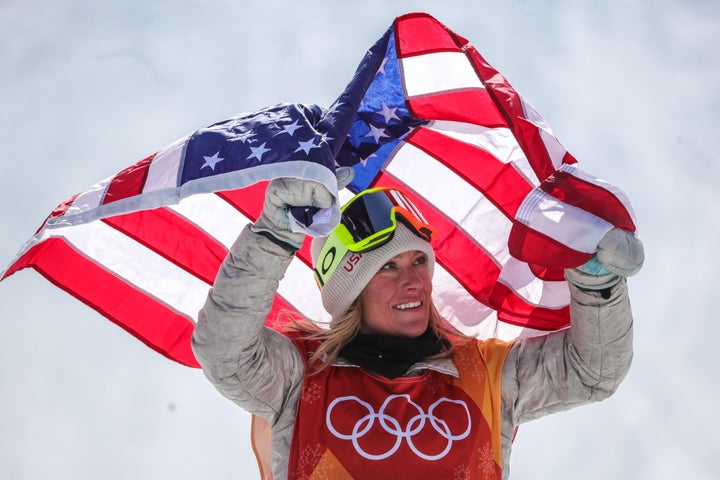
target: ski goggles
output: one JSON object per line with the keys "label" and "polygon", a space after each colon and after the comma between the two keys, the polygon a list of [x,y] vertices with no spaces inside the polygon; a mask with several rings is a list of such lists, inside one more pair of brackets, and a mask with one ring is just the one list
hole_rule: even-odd
{"label": "ski goggles", "polygon": [[337,268],[348,251],[359,253],[370,251],[384,245],[392,239],[399,220],[420,237],[430,242],[435,232],[434,228],[426,222],[420,211],[406,194],[396,188],[378,187],[363,191],[354,197],[342,207],[340,223],[329,235],[318,257],[314,270],[315,278],[321,290],[327,280]]}

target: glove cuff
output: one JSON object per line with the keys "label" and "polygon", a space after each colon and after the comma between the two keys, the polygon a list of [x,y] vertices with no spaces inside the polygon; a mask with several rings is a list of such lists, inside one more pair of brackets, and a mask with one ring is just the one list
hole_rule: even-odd
{"label": "glove cuff", "polygon": [[568,282],[584,290],[599,291],[608,289],[614,286],[620,281],[621,277],[617,274],[611,273],[600,275],[595,275],[586,273],[578,269],[567,269],[565,272],[565,277]]}
{"label": "glove cuff", "polygon": [[305,234],[301,233],[295,233],[288,230],[280,232],[276,229],[270,228],[266,225],[261,216],[250,228],[252,232],[260,234],[266,237],[290,251],[295,251],[300,249],[304,240]]}

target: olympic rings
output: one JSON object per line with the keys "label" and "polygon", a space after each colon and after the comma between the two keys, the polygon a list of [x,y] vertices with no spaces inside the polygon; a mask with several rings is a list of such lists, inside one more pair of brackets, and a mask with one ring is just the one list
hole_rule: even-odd
{"label": "olympic rings", "polygon": [[[470,412],[466,403],[461,400],[454,400],[443,397],[433,403],[426,414],[422,407],[410,399],[408,394],[388,396],[377,413],[371,405],[355,396],[345,396],[337,398],[329,404],[326,414],[326,424],[330,432],[339,439],[351,441],[357,453],[368,460],[383,460],[393,455],[401,445],[404,438],[407,442],[408,446],[419,458],[432,461],[444,458],[450,451],[454,442],[466,438],[470,433],[472,425]],[[333,409],[342,403],[352,401],[356,402],[369,412],[357,421],[349,434],[339,432],[332,423],[331,417]],[[358,441],[367,434],[373,427],[376,421],[385,432],[396,437],[394,444],[386,452],[379,454],[372,454],[363,450]],[[467,425],[466,430],[458,434],[453,434],[450,427],[446,421],[434,415],[435,408],[446,402],[460,405],[464,410],[467,417]],[[413,437],[423,430],[427,421],[432,426],[433,430],[447,441],[445,448],[438,454],[427,454],[421,451],[413,442]],[[417,411],[417,415],[410,418],[403,429],[399,421],[385,412],[390,402],[401,397]]]}

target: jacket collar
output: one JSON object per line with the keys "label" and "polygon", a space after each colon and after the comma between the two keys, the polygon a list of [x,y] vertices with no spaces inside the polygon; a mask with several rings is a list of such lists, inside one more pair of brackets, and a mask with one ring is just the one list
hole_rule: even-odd
{"label": "jacket collar", "polygon": [[[459,378],[459,373],[451,358],[439,358],[437,359],[423,360],[412,365],[402,377],[418,376],[429,370]],[[357,365],[339,356],[332,365],[339,367],[349,367],[362,368]]]}

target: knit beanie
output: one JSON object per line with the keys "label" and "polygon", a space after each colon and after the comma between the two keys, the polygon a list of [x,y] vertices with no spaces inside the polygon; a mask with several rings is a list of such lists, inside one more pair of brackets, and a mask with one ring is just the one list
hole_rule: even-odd
{"label": "knit beanie", "polygon": [[[435,259],[434,252],[429,242],[420,237],[399,221],[391,240],[380,247],[363,253],[347,252],[343,259],[335,270],[326,281],[321,291],[321,297],[324,308],[331,316],[333,321],[339,319],[350,307],[373,277],[387,261],[400,254],[409,251],[421,251],[427,255],[429,272],[432,278],[434,270]],[[317,265],[318,257],[326,241],[327,237],[315,237],[312,243],[311,250],[313,265]]]}

